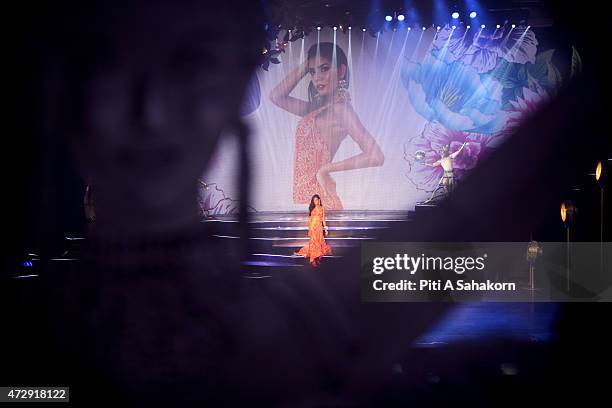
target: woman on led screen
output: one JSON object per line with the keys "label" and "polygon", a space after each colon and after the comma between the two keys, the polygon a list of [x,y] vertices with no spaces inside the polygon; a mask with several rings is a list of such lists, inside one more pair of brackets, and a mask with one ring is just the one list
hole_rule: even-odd
{"label": "woman on led screen", "polygon": [[[294,163],[293,200],[297,204],[307,204],[313,194],[319,192],[328,209],[339,210],[344,208],[336,190],[336,184],[330,173],[354,169],[381,166],[384,161],[384,156],[379,146],[361,122],[351,105],[350,97],[348,93],[349,75],[346,55],[340,47],[328,42],[312,45],[308,52],[306,61],[292,71],[272,90],[270,97],[273,103],[287,111],[302,117],[298,124],[296,132]],[[360,147],[361,153],[336,163],[332,161],[341,143],[348,134]],[[302,100],[289,95],[305,76],[309,76],[308,101]]]}

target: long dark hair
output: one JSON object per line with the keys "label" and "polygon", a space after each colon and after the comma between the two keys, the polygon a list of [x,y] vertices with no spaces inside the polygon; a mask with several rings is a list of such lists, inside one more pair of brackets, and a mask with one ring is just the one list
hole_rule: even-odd
{"label": "long dark hair", "polygon": [[[345,53],[338,45],[334,45],[334,43],[328,42],[322,42],[317,44],[313,44],[309,49],[307,55],[307,59],[309,60],[317,57],[317,51],[319,52],[319,56],[327,59],[331,62],[333,62],[333,55],[335,49],[336,59],[336,69],[339,69],[340,66],[344,64],[346,68],[345,74],[343,78],[338,78],[339,80],[344,78],[348,87],[349,81],[349,72],[347,58]],[[316,97],[317,93],[316,88],[311,80],[308,87],[308,99],[311,106],[315,106],[317,103]]]}
{"label": "long dark hair", "polygon": [[322,205],[322,202],[320,197],[318,194],[314,194],[311,199],[311,201],[309,207],[309,216],[310,216],[313,209],[315,208],[314,199],[317,198],[319,199],[319,205]]}

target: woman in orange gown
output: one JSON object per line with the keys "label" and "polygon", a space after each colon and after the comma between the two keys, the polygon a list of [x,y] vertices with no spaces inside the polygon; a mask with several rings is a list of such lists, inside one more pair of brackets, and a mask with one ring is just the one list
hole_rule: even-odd
{"label": "woman in orange gown", "polygon": [[328,234],[328,229],[325,217],[325,210],[321,202],[320,196],[316,194],[312,196],[309,208],[309,232],[308,230],[309,243],[293,254],[299,256],[308,257],[310,261],[310,266],[319,266],[321,259],[324,255],[330,255],[332,252],[331,247],[328,246],[325,241],[324,236]]}

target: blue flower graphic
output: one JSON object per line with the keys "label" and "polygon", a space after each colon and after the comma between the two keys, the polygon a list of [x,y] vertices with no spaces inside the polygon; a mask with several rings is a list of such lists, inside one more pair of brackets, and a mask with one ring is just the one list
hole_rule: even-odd
{"label": "blue flower graphic", "polygon": [[497,79],[488,74],[479,75],[473,68],[458,61],[448,63],[431,55],[427,55],[422,63],[416,63],[405,59],[401,74],[401,78],[414,108],[420,115],[430,121],[437,121],[449,130],[455,130],[485,134],[497,133],[504,128],[507,121],[507,113],[502,110],[502,86]]}

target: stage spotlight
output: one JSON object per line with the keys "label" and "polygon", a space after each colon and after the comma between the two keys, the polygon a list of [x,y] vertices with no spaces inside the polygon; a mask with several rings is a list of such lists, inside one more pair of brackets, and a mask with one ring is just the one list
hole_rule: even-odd
{"label": "stage spotlight", "polygon": [[456,28],[455,24],[454,26],[453,24],[452,29],[455,30]]}
{"label": "stage spotlight", "polygon": [[516,25],[514,24],[513,23],[511,27],[513,28],[516,28]]}
{"label": "stage spotlight", "polygon": [[403,14],[399,14],[397,17],[398,21],[404,21],[405,17]]}
{"label": "stage spotlight", "polygon": [[469,25],[467,25],[466,28],[469,29],[472,27]]}
{"label": "stage spotlight", "polygon": [[438,32],[441,28],[440,26],[437,26],[436,30],[437,29]]}
{"label": "stage spotlight", "polygon": [[453,12],[451,16],[454,19],[458,19],[459,17],[459,13],[457,12]]}
{"label": "stage spotlight", "polygon": [[498,29],[501,27],[498,23],[496,26],[497,30]]}
{"label": "stage spotlight", "polygon": [[469,17],[473,19],[477,17],[477,12],[473,11],[471,13],[470,11]]}
{"label": "stage spotlight", "polygon": [[483,29],[486,27],[485,24],[482,24],[481,27]]}
{"label": "stage spotlight", "polygon": [[595,178],[598,183],[600,179],[602,174],[602,167],[603,169],[602,163],[600,160],[597,164],[595,174]]}
{"label": "stage spotlight", "polygon": [[317,30],[320,31],[321,29],[321,27],[319,26],[317,26]]}
{"label": "stage spotlight", "polygon": [[334,25],[333,30],[336,31],[337,29],[336,25],[335,27]]}
{"label": "stage spotlight", "polygon": [[362,28],[362,31],[365,32],[366,30],[366,28]]}
{"label": "stage spotlight", "polygon": [[391,15],[387,15],[385,18],[385,19],[387,22],[391,22],[392,21],[392,17]]}
{"label": "stage spotlight", "polygon": [[576,210],[575,206],[570,202],[572,201],[562,201],[561,206],[560,213],[563,224],[567,227],[571,226],[574,220],[574,217]]}
{"label": "stage spotlight", "polygon": [[408,31],[411,31],[411,27],[408,27]]}
{"label": "stage spotlight", "polygon": [[348,30],[352,30],[352,27],[350,26],[349,25]]}
{"label": "stage spotlight", "polygon": [[422,31],[425,31],[426,29],[427,28],[423,26],[422,29]]}

